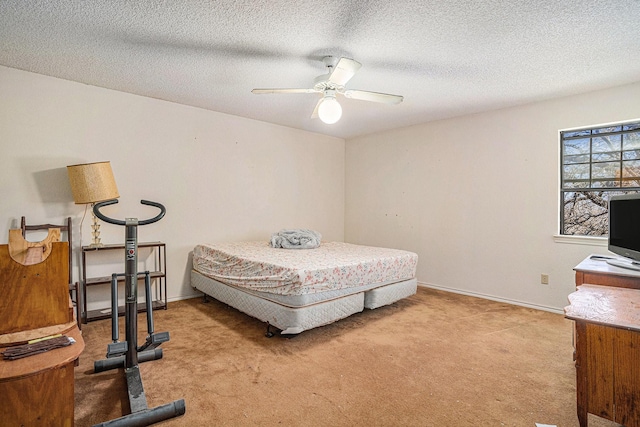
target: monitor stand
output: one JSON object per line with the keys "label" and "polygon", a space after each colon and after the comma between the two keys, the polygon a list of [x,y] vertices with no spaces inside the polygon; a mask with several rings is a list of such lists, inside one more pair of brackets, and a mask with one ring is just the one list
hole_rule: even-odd
{"label": "monitor stand", "polygon": [[639,271],[640,271],[640,263],[619,259],[609,259],[605,261],[610,265],[614,266],[632,270]]}

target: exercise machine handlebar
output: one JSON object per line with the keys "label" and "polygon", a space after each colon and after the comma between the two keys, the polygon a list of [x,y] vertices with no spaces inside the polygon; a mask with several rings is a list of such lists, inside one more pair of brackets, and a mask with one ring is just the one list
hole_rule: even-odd
{"label": "exercise machine handlebar", "polygon": [[[117,225],[126,226],[127,222],[126,221],[110,218],[101,213],[100,210],[103,207],[114,204],[118,203],[118,199],[106,200],[108,201],[99,202],[94,205],[93,210],[94,214],[100,219],[105,222]],[[136,225],[147,225],[158,221],[164,217],[166,213],[166,208],[162,204],[155,202],[145,200],[141,200],[140,204],[152,206],[160,209],[160,213],[156,216],[152,218],[138,221]]]}

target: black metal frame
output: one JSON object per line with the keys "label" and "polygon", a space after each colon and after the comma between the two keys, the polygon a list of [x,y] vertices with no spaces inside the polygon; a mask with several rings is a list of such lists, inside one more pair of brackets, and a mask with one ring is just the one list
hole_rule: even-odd
{"label": "black metal frame", "polygon": [[162,349],[156,347],[169,340],[169,332],[155,333],[153,327],[153,314],[149,272],[144,272],[147,310],[147,323],[148,333],[145,345],[137,347],[137,290],[138,286],[137,257],[137,226],[150,224],[158,221],[164,217],[166,210],[162,204],[141,200],[142,204],[157,207],[161,211],[156,217],[140,221],[136,218],[128,218],[124,221],[110,218],[103,215],[99,209],[105,206],[118,203],[117,199],[96,203],[93,208],[95,216],[108,223],[125,226],[125,320],[126,342],[118,342],[118,297],[117,274],[113,274],[111,282],[112,292],[112,343],[108,345],[107,358],[94,362],[94,373],[124,367],[130,404],[131,414],[99,424],[95,426],[146,426],[182,415],[186,412],[184,398],[152,409],[148,407],[138,363],[162,358]]}
{"label": "black metal frame", "polygon": [[[100,314],[103,310],[101,309],[88,311],[87,306],[87,300],[86,296],[89,288],[97,285],[110,284],[110,277],[87,277],[88,266],[87,265],[87,258],[89,254],[103,251],[118,250],[125,251],[125,245],[124,244],[106,244],[100,247],[82,246],[80,290],[79,289],[80,296],[83,302],[79,311],[82,313],[81,319],[81,323],[86,323],[93,321],[111,317],[110,313],[106,315]],[[166,284],[167,269],[166,268],[166,244],[160,241],[154,242],[142,242],[138,241],[138,250],[144,248],[149,249],[154,253],[155,269],[151,273],[151,277],[154,282],[156,299],[153,303],[154,309],[167,309]],[[124,316],[124,307],[119,307],[119,315]],[[147,310],[139,305],[138,310],[139,313]],[[119,275],[119,281],[124,282],[124,275]]]}

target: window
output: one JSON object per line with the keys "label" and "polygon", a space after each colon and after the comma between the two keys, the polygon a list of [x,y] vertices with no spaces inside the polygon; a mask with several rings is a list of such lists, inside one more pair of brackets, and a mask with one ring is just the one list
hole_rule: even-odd
{"label": "window", "polygon": [[615,125],[560,132],[561,154],[561,191],[560,234],[568,235],[604,236],[608,234],[608,200],[613,195],[640,192],[640,121]]}

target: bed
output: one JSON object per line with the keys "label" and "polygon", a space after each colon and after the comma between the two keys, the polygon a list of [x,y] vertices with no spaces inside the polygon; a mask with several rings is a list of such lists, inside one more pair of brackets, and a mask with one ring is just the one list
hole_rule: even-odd
{"label": "bed", "polygon": [[193,268],[191,272],[191,284],[195,289],[266,323],[268,335],[270,326],[279,329],[281,334],[295,334],[342,319],[365,309],[374,309],[416,294],[417,284],[415,276],[418,258],[416,253],[401,250],[358,245],[340,242],[324,242],[316,249],[288,249],[274,248],[267,242],[232,242],[226,243],[197,245],[193,252]]}

